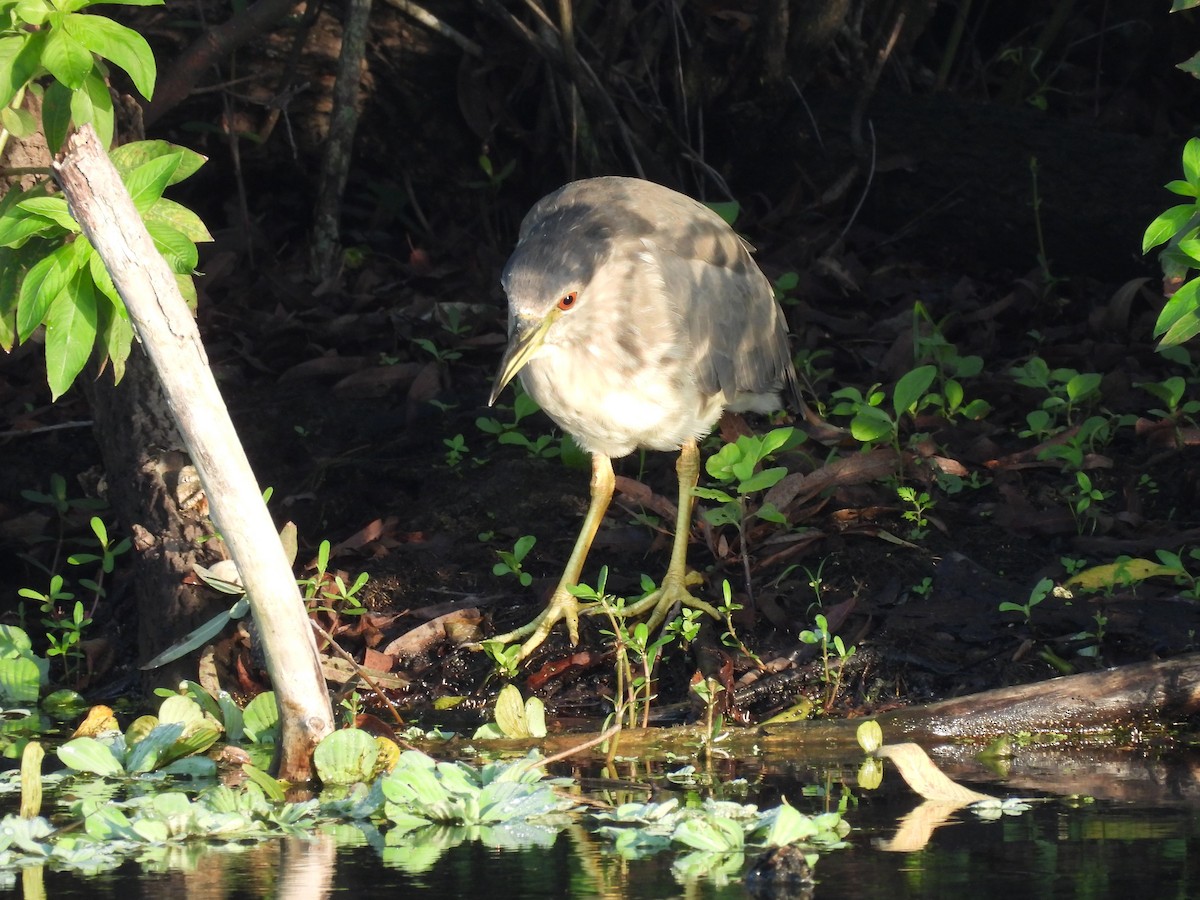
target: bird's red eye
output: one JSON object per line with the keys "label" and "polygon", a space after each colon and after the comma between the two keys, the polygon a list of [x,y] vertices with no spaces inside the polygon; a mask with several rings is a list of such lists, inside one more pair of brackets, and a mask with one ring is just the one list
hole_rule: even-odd
{"label": "bird's red eye", "polygon": [[577,292],[573,291],[566,294],[560,298],[557,304],[558,309],[565,311],[570,310],[575,305],[577,298]]}

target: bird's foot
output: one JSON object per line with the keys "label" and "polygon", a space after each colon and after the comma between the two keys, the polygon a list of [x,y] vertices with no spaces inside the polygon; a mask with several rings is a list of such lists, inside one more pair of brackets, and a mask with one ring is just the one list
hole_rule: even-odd
{"label": "bird's foot", "polygon": [[718,620],[723,617],[714,607],[692,595],[689,588],[703,583],[703,576],[695,571],[688,571],[678,574],[668,571],[659,587],[643,598],[625,607],[624,614],[628,617],[640,616],[651,610],[650,618],[646,622],[652,634],[665,620],[676,604],[700,610]]}
{"label": "bird's foot", "polygon": [[543,611],[532,621],[521,627],[500,635],[486,639],[490,642],[506,644],[524,640],[516,661],[525,660],[546,638],[554,627],[560,620],[566,623],[569,637],[572,647],[578,643],[580,603],[561,583]]}

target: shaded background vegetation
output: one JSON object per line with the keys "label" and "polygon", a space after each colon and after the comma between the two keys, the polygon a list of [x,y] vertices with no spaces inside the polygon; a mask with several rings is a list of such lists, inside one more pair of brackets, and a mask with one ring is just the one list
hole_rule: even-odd
{"label": "shaded background vegetation", "polygon": [[[1107,560],[1152,533],[1182,548],[1197,487],[1191,456],[1123,437],[1108,452],[1109,516],[1084,535],[1056,493],[1057,468],[999,474],[986,463],[1032,445],[1015,437],[1035,400],[1007,377],[1008,368],[1039,352],[1056,364],[1105,375],[1105,412],[1138,414],[1152,404],[1132,386],[1167,375],[1148,341],[1156,305],[1153,261],[1138,257],[1141,230],[1170,200],[1163,190],[1197,121],[1197,84],[1176,67],[1200,46],[1194,15],[1169,15],[1166,2],[731,2],[432,2],[423,4],[459,37],[437,33],[390,4],[376,4],[362,75],[362,116],[343,208],[344,268],[321,284],[309,275],[307,245],[340,32],[338,5],[265,6],[255,21],[220,3],[175,4],[128,13],[160,54],[160,100],[146,112],[147,132],[202,150],[211,160],[180,198],[202,214],[218,238],[203,254],[199,316],[229,401],[279,518],[297,521],[304,544],[346,538],[374,519],[384,523],[338,564],[375,571],[372,615],[344,625],[350,646],[380,648],[416,620],[395,617],[448,597],[501,598],[499,624],[521,621],[538,596],[493,579],[494,549],[528,532],[540,538],[529,565],[541,582],[554,578],[574,529],[585,475],[490,444],[475,426],[503,337],[503,301],[496,279],[526,208],[568,179],[603,173],[641,174],[707,200],[739,200],[739,229],[751,239],[769,276],[797,273],[787,315],[819,402],[837,387],[891,382],[912,367],[912,304],[919,299],[963,352],[983,355],[987,368],[973,389],[998,411],[983,426],[939,431],[940,451],[996,481],[970,502],[939,495],[941,523],[913,554],[847,532],[832,516],[856,510],[878,530],[898,530],[894,490],[864,484],[790,523],[820,529],[820,541],[773,569],[781,611],[750,626],[761,646],[786,657],[813,601],[804,576],[784,565],[826,559],[827,600],[846,603],[838,624],[851,639],[876,643],[855,684],[854,702],[879,703],[1052,674],[1047,663],[1019,655],[1021,640],[1068,636],[1091,620],[1092,609],[1059,609],[1064,619],[1016,636],[995,611],[998,600],[1027,590],[1066,553]],[[35,354],[24,348],[5,362],[2,405],[9,422],[2,516],[14,587],[43,578],[19,553],[49,564],[38,543],[57,526],[19,494],[62,471],[75,492],[96,491],[95,451],[81,430],[13,434],[89,415],[79,395],[50,408]],[[1124,607],[1127,634],[1109,642],[1112,661],[1189,648],[1191,621],[1150,614],[1141,594]],[[95,670],[107,682],[134,658],[127,588],[119,579],[97,612]],[[467,692],[486,682],[485,660],[437,651],[410,670]],[[633,586],[653,534],[617,526],[602,540],[603,556],[631,559],[616,588]],[[199,59],[184,52],[217,23],[230,22],[228,51]],[[907,604],[909,587],[941,572],[941,605]],[[447,465],[443,440],[460,433],[473,450],[463,466]],[[575,684],[577,708],[591,713],[597,686],[584,675]],[[945,572],[938,564],[958,552],[980,568]],[[652,459],[647,480],[665,493],[669,471]],[[1136,476],[1149,470],[1160,488],[1135,498]],[[716,575],[740,572],[717,554]],[[1117,288],[1141,276],[1151,280],[1120,295]]]}

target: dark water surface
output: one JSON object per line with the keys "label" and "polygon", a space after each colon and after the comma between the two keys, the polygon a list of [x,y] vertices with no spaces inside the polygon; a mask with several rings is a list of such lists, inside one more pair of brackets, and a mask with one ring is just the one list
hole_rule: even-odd
{"label": "dark water surface", "polygon": [[[859,800],[844,814],[854,828],[847,848],[825,853],[818,863],[812,897],[894,900],[943,897],[958,900],[1022,900],[1026,898],[1077,898],[1081,900],[1200,897],[1200,830],[1196,808],[1189,807],[1142,808],[1107,801],[1077,802],[1054,798],[1038,801],[1025,813],[987,822],[968,810],[933,815],[945,822],[932,828],[922,849],[899,852],[884,847],[896,839],[921,841],[930,820],[913,794],[900,789],[873,793],[854,791]],[[214,900],[221,898],[421,897],[438,898],[587,898],[744,897],[747,893],[739,877],[745,866],[733,865],[734,879],[688,878],[672,871],[677,854],[665,853],[649,860],[625,861],[606,852],[607,844],[577,827],[561,831],[543,848],[502,851],[472,840],[442,851],[371,847],[358,829],[342,827],[309,840],[281,839],[229,850],[181,849],[165,873],[148,872],[131,863],[112,873],[90,877],[46,871],[39,886],[46,898],[105,898],[174,897]],[[37,875],[10,873],[0,892],[39,896]],[[798,784],[788,796],[800,797]]]}

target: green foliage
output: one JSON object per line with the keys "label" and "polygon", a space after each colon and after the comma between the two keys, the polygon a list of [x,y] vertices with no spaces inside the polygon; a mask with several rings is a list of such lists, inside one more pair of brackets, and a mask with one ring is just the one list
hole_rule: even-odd
{"label": "green foliage", "polygon": [[495,706],[494,721],[479,727],[473,735],[473,739],[507,739],[523,740],[544,738],[547,734],[544,705],[539,698],[533,696],[523,701],[519,690],[515,685],[506,684],[499,693]]}
{"label": "green foliage", "polygon": [[1111,496],[1111,492],[1101,490],[1093,485],[1090,477],[1084,471],[1076,471],[1074,477],[1074,482],[1067,485],[1062,492],[1071,510],[1079,535],[1088,530],[1094,530],[1098,513],[1098,505]]}
{"label": "green foliage", "polygon": [[789,473],[783,466],[764,466],[776,453],[785,452],[799,445],[805,438],[803,432],[791,427],[775,428],[763,436],[741,435],[733,442],[725,444],[705,461],[706,472],[716,481],[716,486],[692,488],[694,496],[719,503],[716,507],[703,509],[702,515],[713,527],[734,526],[738,535],[738,547],[744,566],[748,571],[750,550],[748,538],[748,528],[753,518],[787,527],[788,523],[783,513],[770,503],[757,501],[754,496],[775,486]]}
{"label": "green foliage", "polygon": [[324,612],[345,615],[360,615],[367,611],[358,596],[370,579],[369,573],[361,572],[350,586],[346,584],[342,574],[328,572],[331,547],[329,540],[322,540],[319,545],[314,574],[309,578],[301,579],[298,583],[310,612]]}
{"label": "green foliage", "polygon": [[1159,256],[1165,282],[1180,284],[1160,312],[1154,328],[1154,336],[1160,338],[1160,348],[1181,344],[1200,333],[1200,279],[1190,276],[1194,269],[1200,268],[1200,138],[1191,138],[1184,147],[1182,157],[1183,179],[1170,181],[1165,187],[1168,191],[1188,199],[1184,203],[1171,207],[1156,217],[1147,228],[1142,241],[1143,254],[1160,245],[1165,245]]}
{"label": "green foliage", "polygon": [[928,532],[928,512],[936,506],[936,502],[932,500],[928,493],[906,485],[896,485],[896,493],[900,500],[907,504],[907,508],[903,510],[902,517],[912,524],[907,536],[912,540],[921,540]]}
{"label": "green foliage", "polygon": [[997,609],[1001,612],[1018,612],[1023,615],[1025,623],[1029,624],[1033,608],[1039,604],[1050,594],[1054,587],[1054,582],[1049,578],[1042,578],[1033,588],[1027,601],[1023,604],[1007,601],[1000,603]]}
{"label": "green foliage", "polygon": [[369,734],[354,727],[336,730],[325,736],[314,751],[313,762],[321,782],[327,785],[335,784],[344,785],[370,781],[375,771],[380,752],[379,743]]}
{"label": "green foliage", "polygon": [[801,813],[786,803],[766,811],[736,803],[716,800],[710,797],[701,804],[682,806],[676,797],[662,802],[626,803],[609,812],[596,813],[594,817],[601,823],[598,833],[612,841],[614,852],[627,859],[643,859],[670,847],[692,851],[676,862],[675,869],[696,874],[719,872],[735,873],[740,870],[746,852],[776,846],[797,846],[813,851],[809,863],[815,862],[816,851],[841,847],[850,829],[838,811],[809,816]]}
{"label": "green foliage", "polygon": [[115,731],[96,737],[80,737],[72,739],[58,748],[57,755],[64,765],[74,770],[107,777],[136,775],[158,770],[168,770],[191,774],[215,774],[215,763],[207,759],[183,759],[202,753],[214,744],[220,735],[220,725],[211,719],[195,701],[182,695],[175,695],[162,701],[158,717],[143,716],[133,722],[124,734]]}
{"label": "green foliage", "polygon": [[37,702],[41,689],[47,682],[49,665],[48,660],[34,654],[31,640],[25,631],[15,626],[0,624],[0,705],[7,709],[15,705],[33,704]]}
{"label": "green foliage", "polygon": [[[6,297],[0,293],[0,347],[9,351],[15,341],[26,342],[40,326],[45,325],[48,379],[54,398],[65,392],[86,363],[95,346],[119,379],[130,350],[132,330],[125,307],[98,255],[69,214],[65,199],[49,195],[45,182],[24,193],[13,191],[0,200],[0,284],[11,283],[15,291]],[[197,153],[159,141],[145,141],[116,148],[110,155],[158,247],[174,274],[182,293],[195,305],[195,289],[190,277],[198,261],[195,242],[212,240],[210,234],[195,214],[162,196],[164,189],[191,175],[205,161]]]}
{"label": "green foliage", "polygon": [[[804,644],[819,644],[822,656],[822,669],[821,678],[826,687],[824,703],[826,710],[831,709],[840,691],[846,664],[856,651],[856,647],[852,646],[847,647],[841,637],[833,634],[829,631],[828,622],[824,614],[817,614],[814,618],[814,628],[799,633],[799,638]],[[832,662],[836,657],[836,667]]]}
{"label": "green foliage", "polygon": [[[553,435],[543,434],[530,438],[521,429],[521,421],[541,410],[536,401],[522,390],[517,390],[512,408],[512,418],[505,423],[494,417],[480,417],[476,419],[476,426],[485,433],[493,436],[500,445],[523,447],[530,457],[545,458],[556,458],[562,454],[562,447],[556,443]],[[509,409],[507,407],[497,404],[496,410]]]}
{"label": "green foliage", "polygon": [[519,671],[521,645],[517,643],[507,644],[497,641],[482,641],[480,647],[492,662],[498,675],[502,678],[508,679],[515,678]]}
{"label": "green foliage", "polygon": [[[121,378],[133,336],[125,307],[100,259],[48,179],[23,190],[12,189],[0,201],[0,349],[9,350],[44,325],[48,382],[55,399],[68,389],[95,350]],[[0,153],[11,137],[27,137],[42,128],[52,152],[58,152],[71,128],[91,124],[106,147],[113,142],[114,119],[105,60],[125,70],[140,94],[151,97],[157,70],[148,44],[138,33],[105,17],[80,12],[95,4],[87,0],[64,3],[27,0],[6,5],[0,38]],[[109,153],[155,244],[174,273],[181,292],[194,304],[196,291],[190,277],[198,261],[195,243],[212,239],[197,215],[162,196],[166,188],[193,174],[205,160],[196,153],[159,141],[145,141],[117,147]],[[42,122],[22,108],[27,94],[41,96]],[[158,5],[162,0],[110,0],[131,5]]]}
{"label": "green foliage", "polygon": [[990,404],[981,399],[966,400],[962,381],[980,375],[983,369],[983,358],[977,355],[960,356],[954,345],[944,337],[940,323],[935,322],[924,304],[916,302],[913,309],[914,359],[918,362],[929,362],[937,367],[938,390],[927,395],[921,402],[921,407],[935,407],[947,420],[959,416],[971,420],[983,419],[991,410]]}
{"label": "green foliage", "polygon": [[1095,405],[1100,399],[1101,374],[1095,373],[1082,373],[1070,368],[1051,369],[1043,358],[1035,356],[1022,365],[1009,370],[1017,384],[1039,390],[1047,394],[1037,414],[1031,413],[1027,418],[1031,431],[1021,435],[1047,437],[1074,423],[1075,415],[1081,407],[1086,409]]}
{"label": "green foliage", "polygon": [[536,754],[514,763],[488,763],[478,770],[462,762],[438,762],[422,753],[410,750],[402,753],[394,770],[380,779],[384,802],[383,813],[394,826],[409,830],[428,825],[499,826],[560,820],[563,814],[574,807],[574,800],[556,794],[551,783],[543,779]]}
{"label": "green foliage", "polygon": [[[84,632],[93,621],[85,612],[85,606],[68,587],[65,577],[55,572],[49,579],[48,589],[44,592],[30,587],[18,588],[18,595],[23,598],[20,608],[23,623],[27,620],[25,600],[37,602],[49,657],[58,657],[62,662],[63,677],[69,681],[79,676],[83,660],[81,645]],[[116,542],[109,538],[107,527],[101,518],[93,516],[89,523],[99,553],[76,553],[67,557],[68,564],[81,567],[96,564],[95,578],[81,577],[75,582],[92,595],[92,610],[106,595],[104,580],[113,573],[118,557],[130,550],[131,543],[127,538]],[[84,507],[86,501],[73,501],[66,498],[64,480],[59,476],[52,476],[50,495],[29,491],[23,492],[27,499],[52,505],[60,516],[59,546],[62,544],[62,518],[72,509]]]}
{"label": "green foliage", "polygon": [[[656,637],[651,635],[646,622],[637,621],[631,626],[625,614],[626,599],[613,596],[606,591],[608,568],[602,566],[595,589],[581,584],[570,589],[572,594],[581,601],[597,604],[612,628],[601,633],[614,639],[614,651],[616,682],[613,699],[613,717],[617,723],[633,727],[647,724],[650,706],[656,695],[655,670],[665,647],[680,634],[685,622],[694,622],[696,611],[685,607],[682,617],[662,628]],[[642,587],[646,597],[656,588],[651,579],[643,577]]]}
{"label": "green foliage", "polygon": [[907,372],[897,382],[893,390],[891,414],[882,406],[887,396],[877,383],[864,394],[851,386],[834,391],[830,398],[835,401],[831,411],[835,415],[851,417],[850,432],[855,439],[868,445],[886,442],[900,450],[900,428],[903,417],[914,417],[921,409],[938,404],[938,400],[927,392],[939,372],[935,365],[924,365]]}
{"label": "green foliage", "polygon": [[532,583],[533,579],[532,575],[522,569],[523,561],[537,541],[533,535],[523,535],[516,540],[512,551],[496,550],[499,561],[493,565],[493,574],[497,576],[511,575],[517,578],[522,586],[527,587]]}

